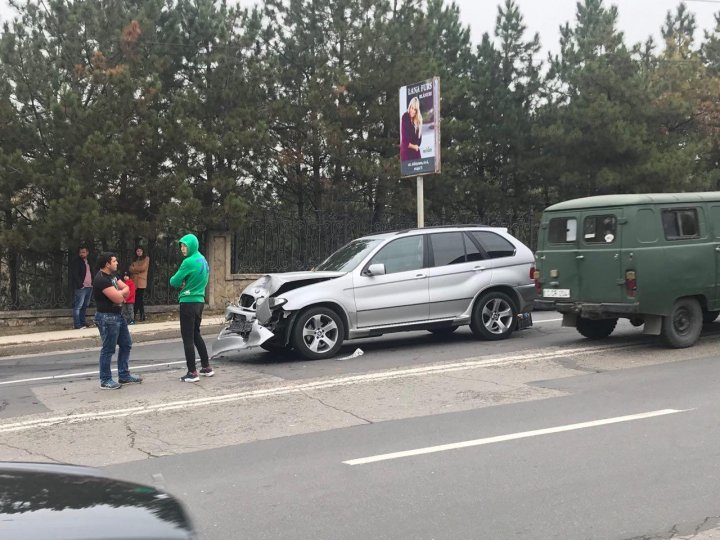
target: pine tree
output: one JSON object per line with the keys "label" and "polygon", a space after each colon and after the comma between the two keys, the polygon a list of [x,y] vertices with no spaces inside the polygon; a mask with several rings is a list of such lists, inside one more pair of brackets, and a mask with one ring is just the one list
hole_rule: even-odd
{"label": "pine tree", "polygon": [[540,167],[545,178],[546,202],[562,198],[608,193],[632,192],[638,189],[637,179],[633,177],[633,168],[647,156],[645,144],[647,138],[645,116],[648,103],[645,84],[639,74],[639,67],[624,44],[623,35],[617,29],[617,7],[606,8],[601,0],[586,0],[579,4],[574,27],[567,24],[561,28],[561,54],[552,59],[547,81],[550,90],[548,106],[542,111],[538,134],[542,156]]}

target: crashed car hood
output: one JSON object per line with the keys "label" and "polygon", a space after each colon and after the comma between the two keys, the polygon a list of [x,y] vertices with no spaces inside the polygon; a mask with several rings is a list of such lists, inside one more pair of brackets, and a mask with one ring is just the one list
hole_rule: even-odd
{"label": "crashed car hood", "polygon": [[[280,289],[287,290],[320,282],[338,278],[346,274],[345,272],[321,271],[303,271],[299,272],[273,273],[265,276],[260,280],[270,278],[264,288],[271,294],[278,292]],[[251,290],[257,287],[257,282],[247,288]]]}

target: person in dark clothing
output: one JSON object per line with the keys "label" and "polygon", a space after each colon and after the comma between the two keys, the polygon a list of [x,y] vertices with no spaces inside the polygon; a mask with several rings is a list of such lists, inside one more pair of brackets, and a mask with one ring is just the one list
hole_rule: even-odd
{"label": "person in dark clothing", "polygon": [[[98,262],[100,269],[95,276],[93,282],[93,293],[97,307],[95,316],[95,320],[102,342],[99,360],[99,369],[100,385],[102,389],[119,389],[123,384],[138,383],[142,382],[142,378],[131,374],[129,370],[129,360],[132,342],[126,319],[121,314],[122,306],[130,293],[130,287],[116,277],[118,262],[116,256],[112,253],[108,252],[101,254]],[[111,366],[112,357],[118,345],[118,383],[112,379]]]}
{"label": "person in dark clothing", "polygon": [[89,327],[86,321],[86,311],[92,295],[92,274],[88,260],[89,248],[85,245],[80,245],[78,251],[78,257],[73,260],[71,267],[71,278],[74,290],[73,309],[73,321],[75,330]]}
{"label": "person in dark clothing", "polygon": [[205,291],[209,278],[209,266],[206,259],[198,250],[198,240],[194,234],[187,234],[180,239],[179,244],[184,258],[178,270],[170,279],[170,285],[179,290],[180,326],[187,366],[187,374],[180,379],[184,382],[197,382],[199,378],[195,358],[196,347],[201,361],[200,375],[209,377],[215,374],[210,364],[206,345],[200,333],[200,328],[205,300]]}
{"label": "person in dark clothing", "polygon": [[422,139],[422,116],[420,110],[420,103],[418,98],[414,96],[409,103],[407,112],[402,115],[401,122],[401,138],[400,157],[401,161],[407,161],[421,158],[420,147]]}

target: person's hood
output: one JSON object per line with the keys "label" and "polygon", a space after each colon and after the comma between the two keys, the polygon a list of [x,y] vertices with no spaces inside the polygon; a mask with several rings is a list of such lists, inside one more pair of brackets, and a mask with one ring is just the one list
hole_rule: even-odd
{"label": "person's hood", "polygon": [[178,242],[186,245],[188,249],[188,257],[192,256],[198,252],[198,245],[199,243],[197,238],[194,234],[190,233],[183,236]]}

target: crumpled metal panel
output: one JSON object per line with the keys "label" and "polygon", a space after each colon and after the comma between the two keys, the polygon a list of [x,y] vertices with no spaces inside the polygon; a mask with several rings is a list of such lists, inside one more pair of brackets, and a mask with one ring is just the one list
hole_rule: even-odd
{"label": "crumpled metal panel", "polygon": [[272,314],[270,307],[269,299],[267,298],[259,299],[256,305],[256,317],[260,324],[265,325],[271,320]]}
{"label": "crumpled metal panel", "polygon": [[212,358],[222,355],[229,352],[242,350],[258,346],[274,337],[274,333],[260,325],[257,319],[253,321],[252,328],[246,338],[237,333],[229,331],[229,327],[222,330],[213,345],[212,350]]}

